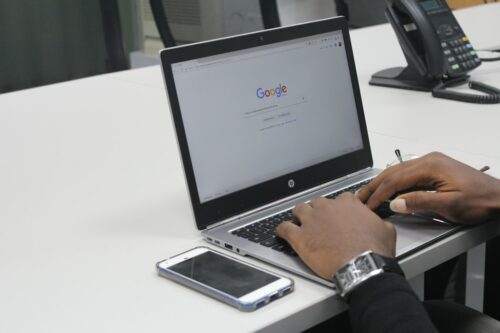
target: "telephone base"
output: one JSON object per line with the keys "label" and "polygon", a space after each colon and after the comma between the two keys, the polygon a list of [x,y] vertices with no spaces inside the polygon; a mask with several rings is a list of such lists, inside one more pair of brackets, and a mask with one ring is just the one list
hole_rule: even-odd
{"label": "telephone base", "polygon": [[426,80],[416,74],[413,70],[408,67],[393,67],[378,72],[372,75],[372,77],[368,84],[373,85],[395,88],[429,92],[441,81],[435,80]]}

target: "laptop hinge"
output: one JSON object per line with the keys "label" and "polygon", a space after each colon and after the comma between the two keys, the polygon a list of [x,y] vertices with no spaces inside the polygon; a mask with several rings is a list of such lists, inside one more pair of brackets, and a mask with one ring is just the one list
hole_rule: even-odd
{"label": "laptop hinge", "polygon": [[295,194],[281,199],[260,207],[229,218],[210,225],[205,230],[209,230],[225,224],[237,221],[247,217],[253,214],[264,211],[274,206],[277,206],[282,204],[313,192],[322,190],[324,188],[328,187],[346,180],[360,175],[367,172],[373,168],[371,166],[366,168],[358,171],[332,181],[304,191]]}

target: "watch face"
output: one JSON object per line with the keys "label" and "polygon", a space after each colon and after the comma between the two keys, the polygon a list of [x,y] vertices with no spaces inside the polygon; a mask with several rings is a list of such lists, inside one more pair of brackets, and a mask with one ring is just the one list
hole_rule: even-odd
{"label": "watch face", "polygon": [[334,281],[338,291],[343,298],[352,291],[359,285],[373,276],[383,273],[385,271],[393,272],[404,276],[404,273],[399,266],[396,260],[392,258],[386,258],[376,254],[371,251],[368,251],[351,260],[337,271],[334,276]]}
{"label": "watch face", "polygon": [[367,256],[362,256],[355,259],[354,265],[356,269],[356,272],[361,273],[361,274],[370,272],[372,270],[377,268],[375,264],[375,263],[370,255],[365,255]]}
{"label": "watch face", "polygon": [[345,288],[349,288],[351,284],[377,268],[371,256],[369,255],[364,255],[356,258],[351,262],[345,266],[341,270],[337,275],[337,279]]}
{"label": "watch face", "polygon": [[367,279],[384,271],[377,266],[371,252],[366,252],[355,258],[342,267],[335,275],[335,283],[340,293],[343,297],[354,289],[361,283]]}

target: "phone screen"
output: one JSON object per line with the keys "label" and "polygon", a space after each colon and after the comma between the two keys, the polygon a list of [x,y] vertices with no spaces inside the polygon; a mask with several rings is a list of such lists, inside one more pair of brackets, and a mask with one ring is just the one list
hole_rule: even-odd
{"label": "phone screen", "polygon": [[172,266],[169,269],[173,271],[238,298],[279,279],[279,277],[266,273],[254,268],[208,251],[202,254]]}

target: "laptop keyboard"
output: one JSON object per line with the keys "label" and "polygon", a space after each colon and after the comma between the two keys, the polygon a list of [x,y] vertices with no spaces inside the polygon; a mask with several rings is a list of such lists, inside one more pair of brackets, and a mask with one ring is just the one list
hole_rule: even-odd
{"label": "laptop keyboard", "polygon": [[[286,241],[276,235],[276,227],[283,222],[293,220],[292,210],[291,209],[272,216],[232,231],[232,234],[244,238],[261,245],[286,254],[292,256],[297,256],[296,252],[291,247]],[[361,187],[369,183],[370,179],[325,196],[327,199],[333,199],[343,193],[348,191],[354,193]],[[375,212],[382,218],[384,218],[394,214],[389,208],[388,204],[380,208]]]}

